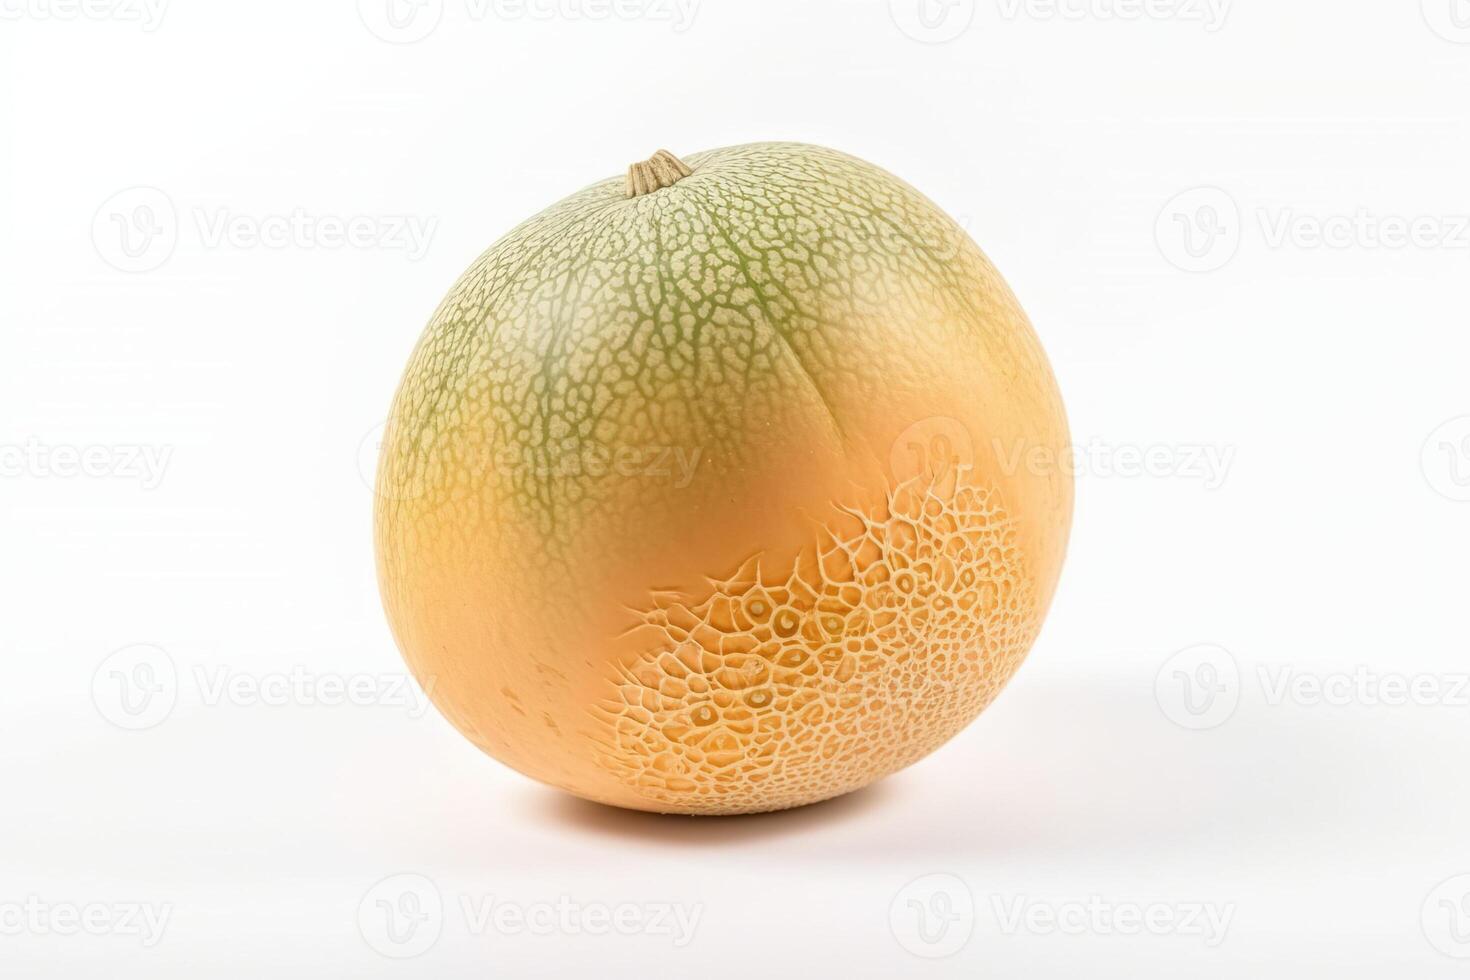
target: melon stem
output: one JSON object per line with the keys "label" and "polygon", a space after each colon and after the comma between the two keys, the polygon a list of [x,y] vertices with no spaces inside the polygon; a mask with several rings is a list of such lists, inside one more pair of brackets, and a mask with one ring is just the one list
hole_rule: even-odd
{"label": "melon stem", "polygon": [[633,198],[644,195],[672,185],[681,179],[692,174],[693,170],[669,151],[661,149],[646,161],[634,163],[629,167],[626,184],[626,197]]}

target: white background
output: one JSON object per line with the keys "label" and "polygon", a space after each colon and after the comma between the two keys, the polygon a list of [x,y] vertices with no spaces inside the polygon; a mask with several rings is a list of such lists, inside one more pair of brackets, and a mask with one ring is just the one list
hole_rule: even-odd
{"label": "white background", "polygon": [[[1470,782],[1466,634],[1470,492],[1467,277],[1470,266],[1470,3],[1130,0],[954,0],[620,2],[610,13],[531,0],[531,8],[428,0],[393,28],[383,1],[251,3],[1,0],[0,205],[0,974],[18,977],[1026,976],[1462,976],[1469,965]],[[1049,349],[1083,456],[1071,554],[1042,640],[1006,694],[953,744],[874,789],[826,805],[764,818],[692,821],[612,811],[564,797],[494,764],[406,692],[373,580],[368,486],[376,429],[420,327],[460,270],[516,221],[664,146],[677,153],[770,138],[826,143],[897,172],[960,219],[1011,281]],[[465,916],[488,900],[525,912],[559,900],[585,911],[637,905],[629,935],[594,933],[581,918],[541,935]],[[384,905],[409,911],[405,891],[422,899],[417,928],[387,934]],[[691,936],[671,935],[650,916],[661,906],[699,916]],[[169,915],[161,936],[139,934],[127,907]],[[330,223],[361,217],[360,241],[334,243]],[[369,685],[356,704],[322,704],[347,682]],[[417,244],[395,229],[406,219],[431,232]],[[306,230],[258,241],[293,215]]]}

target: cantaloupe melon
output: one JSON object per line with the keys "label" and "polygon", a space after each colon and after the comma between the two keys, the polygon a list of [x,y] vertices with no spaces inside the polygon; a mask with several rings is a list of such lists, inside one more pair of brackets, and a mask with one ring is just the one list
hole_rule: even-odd
{"label": "cantaloupe melon", "polygon": [[769,142],[676,157],[665,152],[559,202],[509,233],[472,264],[438,307],[410,359],[383,439],[375,523],[380,584],[392,630],[407,662],[445,716],[482,750],[527,775],[594,801],[652,811],[723,815],[793,807],[852,791],[920,759],[960,731],[999,693],[1032,645],[1056,586],[1071,521],[1070,472],[1024,461],[1065,458],[1069,438],[1058,389],[1034,331],[1002,277],[957,224],[906,183],[856,158],[814,146]]}

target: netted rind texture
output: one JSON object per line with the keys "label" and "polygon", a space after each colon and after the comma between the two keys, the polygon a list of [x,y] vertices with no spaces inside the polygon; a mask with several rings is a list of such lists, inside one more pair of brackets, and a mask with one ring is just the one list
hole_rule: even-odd
{"label": "netted rind texture", "polygon": [[616,671],[609,700],[595,710],[604,727],[600,745],[602,761],[652,804],[680,812],[713,814],[767,811],[797,806],[848,792],[913,763],[956,734],[996,696],[1024,657],[1039,628],[1036,595],[1010,520],[996,490],[974,486],[961,474],[942,485],[918,478],[893,489],[879,513],[848,511],[820,532],[814,551],[787,570],[765,569],[757,556],[698,597],[655,596],[640,621],[658,635],[639,662]]}

